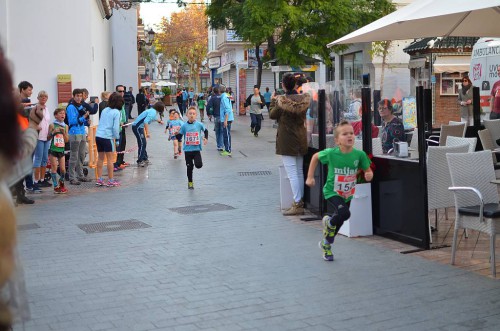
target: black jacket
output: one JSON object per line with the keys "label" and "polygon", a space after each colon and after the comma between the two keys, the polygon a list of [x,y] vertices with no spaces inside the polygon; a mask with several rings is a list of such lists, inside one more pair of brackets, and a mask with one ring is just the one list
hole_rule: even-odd
{"label": "black jacket", "polygon": [[148,103],[146,99],[146,98],[145,94],[141,93],[138,93],[136,96],[136,101],[139,109],[145,109]]}
{"label": "black jacket", "polygon": [[[251,105],[251,98],[255,95],[252,93],[246,100],[244,106],[245,107],[247,107]],[[262,103],[261,101],[261,108],[262,110],[265,105],[265,99],[262,94],[259,93]]]}
{"label": "black jacket", "polygon": [[206,108],[207,110],[207,114],[209,115],[213,115],[216,117],[220,117],[220,110],[221,98],[220,94],[215,94],[211,96],[209,100]]}

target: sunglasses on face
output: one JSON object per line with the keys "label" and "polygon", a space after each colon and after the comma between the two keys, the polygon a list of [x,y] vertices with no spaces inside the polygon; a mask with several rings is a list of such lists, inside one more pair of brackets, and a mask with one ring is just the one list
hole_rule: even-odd
{"label": "sunglasses on face", "polygon": [[122,90],[119,90],[116,92],[120,93],[124,93],[126,91]]}

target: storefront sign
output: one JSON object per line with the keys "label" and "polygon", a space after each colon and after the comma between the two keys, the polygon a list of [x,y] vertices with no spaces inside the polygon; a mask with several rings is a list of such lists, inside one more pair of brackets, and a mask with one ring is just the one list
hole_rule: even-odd
{"label": "storefront sign", "polygon": [[72,87],[71,74],[60,74],[58,75],[57,76],[57,86],[58,100],[58,104],[64,103],[68,103],[69,101],[72,97]]}
{"label": "storefront sign", "polygon": [[[247,50],[247,54],[248,68],[254,68],[258,66],[258,63],[256,55],[255,48],[252,48]],[[264,50],[263,48],[259,48],[259,56],[262,60],[262,58],[264,55]]]}
{"label": "storefront sign", "polygon": [[238,36],[234,30],[226,30],[226,41],[231,42],[238,42],[242,41],[242,38]]}
{"label": "storefront sign", "polygon": [[221,57],[213,57],[208,59],[208,68],[211,69],[216,69],[220,67],[221,67]]}

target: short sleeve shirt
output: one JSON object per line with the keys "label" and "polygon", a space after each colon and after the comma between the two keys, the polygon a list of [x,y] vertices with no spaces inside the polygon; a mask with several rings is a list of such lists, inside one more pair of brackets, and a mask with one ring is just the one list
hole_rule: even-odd
{"label": "short sleeve shirt", "polygon": [[185,152],[198,151],[202,151],[202,141],[204,136],[205,126],[201,123],[196,121],[192,123],[185,122],[182,126],[179,132],[181,134],[184,136],[184,142],[183,144]]}
{"label": "short sleeve shirt", "polygon": [[260,114],[262,113],[261,104],[261,99],[260,95],[254,96],[256,95],[252,95],[251,99],[250,112],[251,113],[256,114]]}
{"label": "short sleeve shirt", "polygon": [[328,166],[328,175],[323,191],[324,198],[328,199],[334,196],[340,196],[347,202],[353,198],[355,191],[357,173],[359,169],[366,170],[370,167],[370,161],[365,152],[360,150],[354,149],[349,153],[342,153],[339,147],[334,148],[329,148],[319,152],[319,161]]}
{"label": "short sleeve shirt", "polygon": [[491,96],[494,98],[493,109],[490,110],[493,112],[500,113],[500,81],[496,81],[498,82],[495,82],[491,90]]}

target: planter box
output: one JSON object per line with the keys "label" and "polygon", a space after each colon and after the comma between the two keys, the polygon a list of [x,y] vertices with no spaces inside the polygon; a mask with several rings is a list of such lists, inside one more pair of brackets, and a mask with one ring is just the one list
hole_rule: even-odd
{"label": "planter box", "polygon": [[357,184],[354,197],[351,201],[350,210],[351,214],[351,218],[343,224],[339,232],[339,233],[348,237],[368,236],[373,235],[372,213],[371,192],[371,183],[365,183],[363,184]]}

